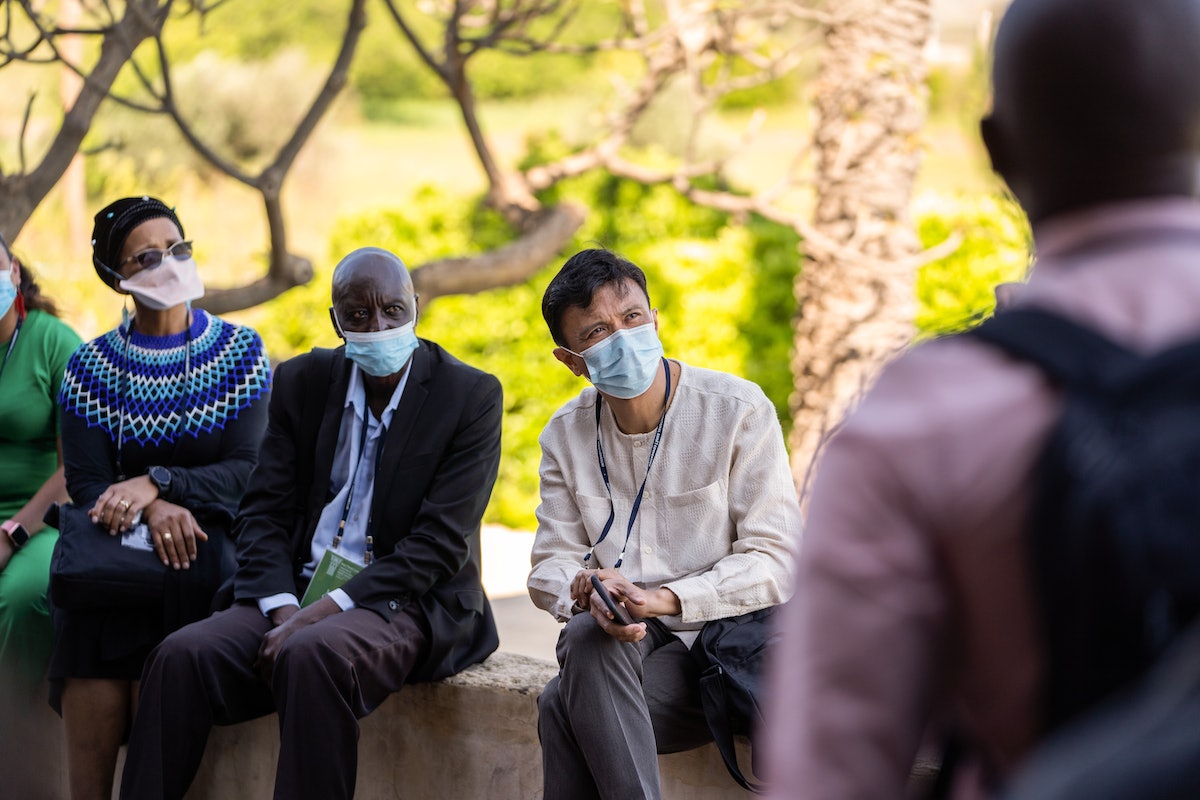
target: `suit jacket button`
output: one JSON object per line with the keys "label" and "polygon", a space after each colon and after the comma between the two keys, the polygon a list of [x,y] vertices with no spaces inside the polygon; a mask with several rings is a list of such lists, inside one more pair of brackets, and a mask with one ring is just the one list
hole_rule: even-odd
{"label": "suit jacket button", "polygon": [[389,601],[389,609],[393,611],[398,611],[400,605],[397,600],[393,599],[393,600]]}

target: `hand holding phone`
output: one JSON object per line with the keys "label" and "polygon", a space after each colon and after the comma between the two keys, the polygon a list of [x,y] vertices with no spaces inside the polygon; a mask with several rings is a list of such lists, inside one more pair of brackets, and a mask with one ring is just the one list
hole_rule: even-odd
{"label": "hand holding phone", "polygon": [[590,579],[593,587],[602,600],[613,617],[612,621],[616,624],[624,626],[634,624],[634,621],[626,609],[614,600],[598,576],[594,573]]}

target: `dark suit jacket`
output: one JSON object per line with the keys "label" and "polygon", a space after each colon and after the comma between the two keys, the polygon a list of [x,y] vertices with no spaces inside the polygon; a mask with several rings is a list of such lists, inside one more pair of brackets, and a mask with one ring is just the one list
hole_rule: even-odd
{"label": "dark suit jacket", "polygon": [[[411,359],[409,378],[384,440],[372,504],[376,561],[342,586],[356,605],[389,618],[415,602],[429,623],[429,651],[409,680],[434,680],[482,660],[499,646],[492,612],[480,582],[480,522],[498,471],[503,393],[496,377],[464,364],[433,343],[423,340]],[[266,434],[233,530],[238,543],[238,568],[233,580],[233,600],[249,601],[285,592],[301,593],[304,582],[299,572],[310,557],[311,540],[322,509],[335,495],[329,479],[352,365],[341,349],[311,351],[278,366]]]}

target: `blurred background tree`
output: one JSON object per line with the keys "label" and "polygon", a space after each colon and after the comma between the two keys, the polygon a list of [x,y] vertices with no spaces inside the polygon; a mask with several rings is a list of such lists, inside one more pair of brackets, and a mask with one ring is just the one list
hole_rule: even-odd
{"label": "blurred background tree", "polygon": [[[0,61],[8,91],[0,103],[0,227],[35,266],[82,335],[93,335],[112,325],[121,303],[92,277],[86,240],[90,210],[121,194],[150,192],[177,204],[212,288],[205,304],[258,327],[277,361],[314,345],[337,345],[326,314],[331,266],[350,248],[371,243],[393,249],[411,265],[424,303],[420,332],[502,378],[506,392],[504,462],[488,519],[528,527],[536,501],[537,434],[555,407],[579,390],[579,383],[553,361],[539,310],[540,290],[573,250],[601,243],[647,268],[669,352],[687,361],[739,373],[763,385],[790,433],[799,480],[819,439],[891,352],[914,337],[953,329],[990,311],[994,282],[1021,278],[1027,263],[1027,234],[1018,210],[998,196],[971,128],[987,100],[977,11],[957,43],[967,58],[930,60],[934,1],[662,0],[658,2],[371,0],[253,0],[9,2],[0,32]],[[59,89],[64,62],[78,85]]]}

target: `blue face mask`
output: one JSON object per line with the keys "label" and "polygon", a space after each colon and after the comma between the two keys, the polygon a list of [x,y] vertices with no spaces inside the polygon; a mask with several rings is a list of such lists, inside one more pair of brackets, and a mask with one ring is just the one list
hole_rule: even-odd
{"label": "blue face mask", "polygon": [[401,371],[419,345],[415,332],[415,319],[406,324],[396,328],[371,332],[361,332],[341,331],[346,343],[346,356],[350,359],[369,375],[377,377],[392,375]]}
{"label": "blue face mask", "polygon": [[597,389],[607,395],[622,399],[630,399],[645,393],[651,386],[663,356],[663,348],[653,324],[647,324],[619,330],[581,353],[570,352],[584,359],[590,380]]}
{"label": "blue face mask", "polygon": [[12,269],[0,271],[0,316],[6,315],[17,297],[17,289],[12,280]]}

